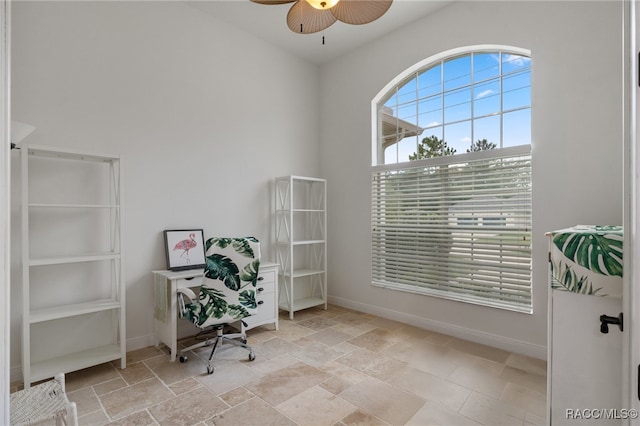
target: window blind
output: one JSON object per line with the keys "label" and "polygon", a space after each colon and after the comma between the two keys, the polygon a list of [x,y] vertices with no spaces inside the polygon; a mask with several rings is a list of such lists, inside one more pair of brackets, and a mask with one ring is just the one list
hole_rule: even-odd
{"label": "window blind", "polygon": [[372,285],[386,287],[516,311],[531,313],[531,164],[530,145],[526,145],[382,166],[372,167]]}

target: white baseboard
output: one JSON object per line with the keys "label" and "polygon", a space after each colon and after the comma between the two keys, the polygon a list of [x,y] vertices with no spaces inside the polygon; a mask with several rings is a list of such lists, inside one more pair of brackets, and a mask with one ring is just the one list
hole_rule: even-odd
{"label": "white baseboard", "polygon": [[127,338],[126,347],[127,352],[144,348],[150,346],[154,345],[154,334],[150,334],[144,336],[128,339]]}
{"label": "white baseboard", "polygon": [[356,302],[352,300],[329,296],[329,303],[339,306],[382,317],[388,319],[400,322],[466,340],[490,346],[511,352],[543,360],[547,359],[547,350],[546,346],[538,345],[485,332],[435,320],[425,318],[372,305]]}

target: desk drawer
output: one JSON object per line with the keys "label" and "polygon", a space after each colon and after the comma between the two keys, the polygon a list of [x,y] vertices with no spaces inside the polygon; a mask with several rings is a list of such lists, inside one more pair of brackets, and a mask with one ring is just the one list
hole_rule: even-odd
{"label": "desk drawer", "polygon": [[262,271],[262,270],[259,272],[258,285],[260,285],[260,283],[271,283],[275,282],[275,270],[271,269],[270,270]]}
{"label": "desk drawer", "polygon": [[273,322],[276,314],[275,307],[276,309],[275,291],[268,292],[264,292],[256,293],[256,300],[258,304],[258,308],[255,314],[246,318],[245,321],[248,324],[249,328],[257,324],[261,324],[267,322]]}
{"label": "desk drawer", "polygon": [[202,277],[193,277],[195,278],[187,279],[177,279],[176,282],[176,287],[177,289],[184,288],[190,288],[199,287],[202,285],[203,279]]}
{"label": "desk drawer", "polygon": [[247,324],[247,330],[256,326],[266,324],[273,323],[277,327],[277,317],[278,313],[277,298],[277,276],[274,268],[260,273],[263,280],[258,281],[256,287],[256,300],[258,304],[257,312],[251,316],[244,319]]}
{"label": "desk drawer", "polygon": [[262,294],[266,294],[275,292],[275,282],[270,282],[258,281],[256,288],[256,297],[258,297]]}

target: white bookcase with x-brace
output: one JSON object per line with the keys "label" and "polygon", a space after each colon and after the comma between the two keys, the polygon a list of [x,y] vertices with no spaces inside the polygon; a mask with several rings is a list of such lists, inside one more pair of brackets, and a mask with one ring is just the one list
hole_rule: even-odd
{"label": "white bookcase with x-brace", "polygon": [[327,309],[327,279],[326,210],[326,180],[317,178],[294,176],[277,177],[275,183],[276,207],[275,216],[276,254],[280,269],[280,286],[279,307],[289,313],[292,320],[296,311],[322,305]]}

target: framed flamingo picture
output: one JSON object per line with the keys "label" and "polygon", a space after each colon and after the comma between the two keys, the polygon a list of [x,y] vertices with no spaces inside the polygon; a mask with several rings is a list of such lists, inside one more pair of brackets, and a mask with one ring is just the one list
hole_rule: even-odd
{"label": "framed flamingo picture", "polygon": [[187,229],[185,230],[165,230],[164,235],[166,254],[167,269],[173,271],[204,268],[205,265],[203,229]]}

